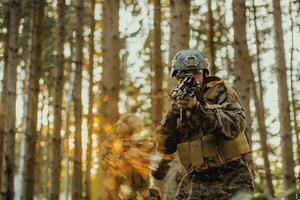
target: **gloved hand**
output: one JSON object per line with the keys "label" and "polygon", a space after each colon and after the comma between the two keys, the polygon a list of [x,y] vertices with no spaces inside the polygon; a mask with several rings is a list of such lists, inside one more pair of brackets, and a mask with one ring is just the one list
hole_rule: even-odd
{"label": "gloved hand", "polygon": [[159,164],[157,169],[156,170],[152,170],[151,173],[153,177],[157,180],[161,180],[164,179],[170,168],[169,162],[170,164],[171,160],[168,160],[162,159]]}
{"label": "gloved hand", "polygon": [[196,98],[197,97],[186,96],[186,97],[178,99],[176,102],[178,108],[181,109],[186,109],[190,110],[195,109],[198,107],[199,103]]}

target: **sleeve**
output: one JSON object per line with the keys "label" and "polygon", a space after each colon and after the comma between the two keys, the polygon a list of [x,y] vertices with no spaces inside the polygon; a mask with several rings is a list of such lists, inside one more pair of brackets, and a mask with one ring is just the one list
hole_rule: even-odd
{"label": "sleeve", "polygon": [[206,103],[204,106],[200,105],[197,110],[198,115],[201,115],[197,118],[203,122],[203,130],[208,134],[213,134],[217,133],[222,135],[228,140],[236,138],[240,133],[244,131],[245,127],[245,112],[236,93],[233,88],[223,83],[218,85],[218,93],[216,97],[216,100],[214,104],[210,104]]}
{"label": "sleeve", "polygon": [[158,151],[164,154],[171,154],[175,152],[177,150],[178,134],[179,131],[177,125],[177,119],[179,118],[180,114],[176,107],[175,103],[172,101],[170,105],[169,109],[167,113],[162,120],[157,128],[156,133],[156,140],[157,144],[156,147],[157,151]]}

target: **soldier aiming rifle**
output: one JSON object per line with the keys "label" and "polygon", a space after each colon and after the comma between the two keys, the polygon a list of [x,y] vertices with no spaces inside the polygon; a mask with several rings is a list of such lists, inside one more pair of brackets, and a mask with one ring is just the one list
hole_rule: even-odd
{"label": "soldier aiming rifle", "polygon": [[[176,198],[181,200],[185,199],[200,200],[216,199],[220,200],[224,199],[228,199],[240,192],[244,192],[253,193],[253,186],[252,177],[249,169],[248,158],[250,152],[250,148],[244,131],[245,127],[245,112],[241,104],[235,91],[226,83],[221,78],[214,76],[209,76],[208,64],[206,58],[199,50],[187,49],[178,52],[172,61],[171,76],[178,80],[178,85],[172,93],[172,100],[168,111],[158,127],[156,132],[157,150],[166,155],[171,155],[177,151],[179,156],[180,161],[186,170],[186,174],[183,178],[177,191]],[[157,170],[151,173],[157,179],[163,179],[169,169],[169,160],[162,160]]]}

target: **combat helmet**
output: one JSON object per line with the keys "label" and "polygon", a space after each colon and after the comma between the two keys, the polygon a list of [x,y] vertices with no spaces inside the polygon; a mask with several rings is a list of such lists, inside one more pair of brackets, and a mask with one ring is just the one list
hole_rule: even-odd
{"label": "combat helmet", "polygon": [[208,67],[208,63],[206,58],[205,55],[198,50],[194,49],[186,49],[179,51],[174,57],[172,61],[170,74],[172,78],[173,77],[176,76],[177,72],[193,70],[204,70],[204,71],[207,75],[209,72]]}

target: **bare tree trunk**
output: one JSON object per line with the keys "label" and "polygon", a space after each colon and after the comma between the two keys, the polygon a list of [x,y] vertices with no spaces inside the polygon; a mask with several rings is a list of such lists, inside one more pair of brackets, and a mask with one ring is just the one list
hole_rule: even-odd
{"label": "bare tree trunk", "polygon": [[105,27],[103,30],[102,44],[103,44],[102,50],[103,52],[103,60],[102,85],[102,99],[101,97],[102,104],[102,108],[103,118],[104,122],[110,125],[116,122],[119,116],[118,107],[119,98],[120,82],[120,69],[119,52],[120,48],[119,29],[119,0],[103,0],[103,27]]}
{"label": "bare tree trunk", "polygon": [[[251,73],[252,89],[255,105],[256,111],[256,115],[258,123],[260,138],[260,142],[261,144],[264,163],[264,166],[266,181],[268,193],[270,196],[274,197],[274,190],[272,182],[272,175],[270,169],[270,164],[268,156],[269,150],[267,142],[267,133],[268,135],[267,129],[265,125],[265,118],[264,111],[262,86],[261,82],[259,84],[260,92],[261,90],[260,97],[259,95],[252,70],[251,68]],[[256,10],[255,1],[253,0],[253,11],[254,19],[255,35],[256,53],[257,57],[256,61],[258,70],[259,70],[258,74],[260,75],[260,43],[258,31],[257,27],[257,23]],[[259,79],[261,81],[261,77],[260,76]]]}
{"label": "bare tree trunk", "polygon": [[[280,128],[281,140],[281,148],[283,168],[284,191],[295,187],[295,174],[294,169],[295,165],[293,157],[292,142],[290,113],[289,110],[290,102],[289,104],[288,93],[287,81],[286,72],[286,66],[283,35],[281,14],[280,1],[278,0],[273,0],[273,16],[274,20],[275,40],[276,64],[278,85],[279,109]],[[291,200],[296,199],[295,193],[294,193],[285,198]]]}
{"label": "bare tree trunk", "polygon": [[[247,24],[246,15],[246,11],[245,0],[237,0],[233,1],[232,0],[233,16],[234,41],[233,43],[234,53],[234,76],[235,74],[234,86],[236,89],[246,113],[246,126],[245,130],[251,149],[252,147],[252,142],[251,135],[252,131],[251,126],[252,121],[251,118],[250,105],[251,83],[251,60],[249,54],[246,35],[246,22]],[[254,166],[253,161],[251,156],[250,161],[252,174],[255,175],[254,170]]]}
{"label": "bare tree trunk", "polygon": [[162,118],[163,106],[163,92],[162,88],[163,74],[163,70],[161,44],[161,1],[159,0],[155,0],[154,3],[154,22],[153,43],[153,60],[154,60],[152,69],[153,69],[154,74],[152,86],[152,96],[151,100],[152,110],[152,123],[154,128],[156,127],[159,122]]}
{"label": "bare tree trunk", "polygon": [[66,105],[64,113],[64,127],[65,133],[64,138],[65,142],[64,142],[66,146],[65,145],[64,153],[66,161],[66,172],[65,191],[65,200],[69,200],[69,194],[70,188],[69,183],[71,178],[70,177],[70,165],[69,146],[69,131],[70,117],[74,113],[71,113],[72,111],[71,107],[73,90],[74,90],[75,72],[75,68],[73,71],[73,66],[72,66],[74,54],[74,39],[72,35],[68,40],[69,40],[71,56],[70,57],[68,65],[69,65],[69,75],[68,82],[70,86],[67,91]]}
{"label": "bare tree trunk", "polygon": [[[103,120],[103,125],[106,127],[112,126],[116,122],[119,117],[118,104],[119,100],[120,82],[120,73],[121,75],[119,53],[121,46],[121,41],[119,37],[119,12],[120,0],[104,0],[103,3],[103,16],[102,14],[103,25],[102,40],[103,66],[101,85],[102,92],[101,95],[101,113]],[[99,184],[101,189],[101,199],[107,199],[107,192],[104,186],[104,179],[107,175],[105,171],[101,168],[100,173],[101,179]],[[105,136],[106,135],[102,134],[103,138],[101,138],[100,145],[105,140]]]}
{"label": "bare tree trunk", "polygon": [[77,23],[75,29],[76,33],[75,48],[75,60],[76,68],[75,73],[74,90],[72,95],[74,103],[75,121],[75,144],[74,151],[73,166],[72,189],[72,200],[78,200],[82,199],[82,190],[83,192],[82,185],[82,127],[81,129],[82,121],[82,101],[81,97],[82,89],[82,78],[83,56],[83,34],[84,0],[75,0],[76,15],[76,19]]}
{"label": "bare tree trunk", "polygon": [[[295,51],[294,44],[294,22],[292,12],[292,1],[290,1],[289,9],[291,21],[291,34],[292,32],[291,41],[292,46],[291,48],[290,67],[290,79],[292,103],[293,116],[294,126],[294,130],[296,137],[297,151],[297,161],[299,165],[300,163],[300,148],[299,133],[297,119],[296,112],[297,114],[296,105],[295,95],[294,86],[293,73],[294,69],[293,65],[294,57],[294,49]],[[300,178],[300,171],[299,174],[298,178]],[[300,7],[300,4],[299,5]]]}
{"label": "bare tree trunk", "polygon": [[65,4],[65,0],[59,0],[57,5],[58,15],[57,32],[56,36],[57,60],[56,77],[54,103],[54,126],[53,135],[52,142],[53,140],[52,155],[52,159],[51,182],[51,200],[58,200],[59,198],[60,179],[62,154],[61,153],[61,136],[62,114],[61,116],[62,108],[62,104],[64,81],[64,55],[65,29],[65,11],[66,7]]}
{"label": "bare tree trunk", "polygon": [[6,105],[4,109],[7,113],[5,123],[5,130],[3,140],[3,155],[1,177],[2,175],[1,186],[1,198],[6,200],[10,200],[14,198],[14,163],[15,125],[16,115],[15,117],[16,105],[16,87],[17,77],[16,77],[18,58],[17,60],[18,44],[18,36],[19,20],[19,16],[21,5],[21,0],[11,0],[10,3],[9,25],[8,31],[9,37],[8,46],[7,73],[7,82]]}
{"label": "bare tree trunk", "polygon": [[[51,181],[51,152],[51,145],[52,141],[51,141],[53,133],[52,135],[51,132],[51,123],[50,116],[51,114],[48,109],[47,116],[47,125],[45,134],[45,153],[43,153],[47,156],[43,163],[45,167],[44,168],[45,173],[44,175],[44,179],[46,183],[52,182]],[[51,187],[49,184],[45,184],[44,190],[45,198],[48,199],[50,198],[50,193]],[[54,105],[52,100],[49,99],[49,97],[54,96],[51,94],[51,90],[49,87],[47,97],[48,95],[48,106],[53,108],[54,110]]]}
{"label": "bare tree trunk", "polygon": [[251,142],[251,136],[250,138],[251,128],[251,119],[249,103],[250,102],[251,80],[251,62],[248,49],[246,34],[246,13],[245,0],[235,0],[232,5],[233,9],[233,17],[234,39],[234,44],[233,42],[234,50],[234,68],[235,78],[234,85],[245,109],[246,109],[246,133],[247,131],[249,141]]}
{"label": "bare tree trunk", "polygon": [[[0,103],[0,182],[2,179],[2,173],[3,153],[3,141],[5,133],[5,125],[6,113],[6,109],[7,103],[6,105],[7,91],[7,79],[8,61],[9,41],[9,21],[10,10],[8,6],[5,17],[5,27],[7,27],[7,32],[5,35],[4,40],[4,63],[2,85],[2,89]],[[0,192],[1,190],[1,182],[0,184]]]}
{"label": "bare tree trunk", "polygon": [[[162,85],[164,73],[163,69],[162,58],[161,44],[162,40],[161,31],[161,22],[162,18],[161,7],[161,0],[154,0],[154,29],[152,34],[153,36],[153,48],[151,54],[150,61],[151,65],[151,69],[154,74],[151,80],[151,107],[152,125],[153,131],[155,129],[161,119],[162,119],[164,103]],[[164,190],[164,181],[158,181],[154,179],[153,181],[155,186],[158,187],[162,195]]]}
{"label": "bare tree trunk", "polygon": [[[45,175],[46,175],[43,171],[43,169],[47,166],[45,160],[44,158],[43,160],[43,147],[40,142],[46,141],[47,144],[47,140],[43,137],[44,131],[44,127],[41,120],[42,116],[41,115],[38,121],[37,127],[41,127],[37,130],[37,140],[36,145],[35,164],[35,168],[34,175],[36,178],[34,182],[34,190],[35,198],[42,199],[45,191],[44,189],[46,185],[47,186],[45,179]],[[41,91],[42,96],[43,97],[38,100],[42,102],[41,106],[39,106],[39,112],[43,112],[44,106],[48,104],[49,100],[47,102],[46,99],[47,97],[43,91]]]}
{"label": "bare tree trunk", "polygon": [[28,76],[28,80],[26,82],[26,98],[25,105],[26,109],[24,109],[25,121],[24,133],[25,137],[25,155],[23,172],[22,189],[21,199],[30,200],[34,198],[34,179],[35,159],[37,132],[37,118],[38,104],[39,84],[39,80],[41,71],[42,63],[41,56],[42,58],[42,36],[43,24],[45,1],[43,0],[35,0],[34,2],[33,15],[32,19],[33,21],[31,29],[32,33],[31,42],[30,60],[27,66],[26,72]]}
{"label": "bare tree trunk", "polygon": [[90,200],[91,198],[91,177],[92,157],[92,145],[93,123],[93,107],[94,101],[93,86],[94,86],[93,82],[94,56],[95,51],[94,46],[94,41],[95,21],[95,17],[94,13],[95,9],[95,0],[91,0],[91,9],[90,22],[90,26],[91,32],[89,36],[89,100],[88,121],[88,138],[87,145],[86,162],[85,183],[85,191],[86,196],[85,197],[86,200]]}
{"label": "bare tree trunk", "polygon": [[[169,60],[170,65],[172,63],[171,62],[176,53],[181,50],[189,48],[190,30],[189,22],[190,8],[190,0],[170,0],[170,15],[171,13],[170,27]],[[175,88],[176,84],[176,80],[175,79],[171,79],[169,83],[169,90],[171,91]]]}
{"label": "bare tree trunk", "polygon": [[212,8],[212,0],[207,0],[208,12],[208,48],[208,55],[210,70],[210,74],[215,75],[217,71],[217,69],[215,63],[215,53],[214,40],[213,42],[214,36],[214,22]]}
{"label": "bare tree trunk", "polygon": [[[170,12],[171,16],[170,27],[170,34],[169,57],[169,64],[177,52],[183,49],[189,48],[190,30],[189,22],[190,8],[190,0],[170,0]],[[184,170],[180,163],[176,153],[176,158],[172,164],[172,168],[177,170],[170,170],[170,171],[165,178],[165,183],[169,183],[166,185],[164,190],[166,199],[174,199],[176,193],[175,188],[178,188],[178,181],[174,180],[174,176],[178,178],[182,175],[180,171]],[[169,82],[169,91],[175,88],[176,84],[176,80],[172,78]]]}

